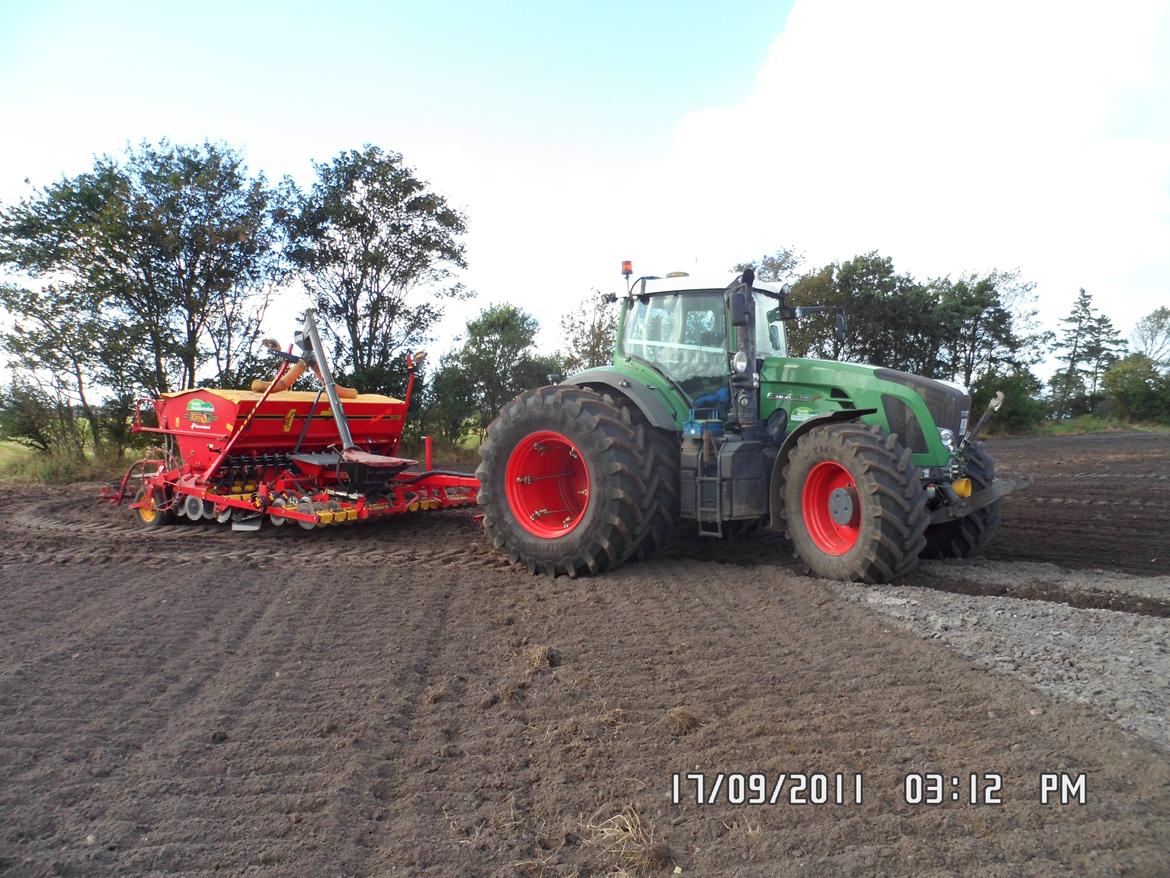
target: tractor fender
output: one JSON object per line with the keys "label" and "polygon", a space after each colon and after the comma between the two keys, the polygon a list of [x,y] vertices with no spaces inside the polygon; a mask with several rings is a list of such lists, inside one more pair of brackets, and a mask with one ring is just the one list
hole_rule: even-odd
{"label": "tractor fender", "polygon": [[599,392],[616,394],[629,400],[642,414],[650,425],[657,428],[675,432],[679,429],[674,415],[659,393],[642,383],[614,369],[601,367],[583,371],[564,380],[562,384],[584,386]]}
{"label": "tractor fender", "polygon": [[842,409],[842,410],[813,416],[788,433],[783,442],[773,464],[769,494],[769,507],[770,527],[775,530],[784,530],[783,498],[784,468],[790,453],[801,437],[812,430],[829,424],[847,422],[857,420],[864,416],[876,413],[877,409]]}

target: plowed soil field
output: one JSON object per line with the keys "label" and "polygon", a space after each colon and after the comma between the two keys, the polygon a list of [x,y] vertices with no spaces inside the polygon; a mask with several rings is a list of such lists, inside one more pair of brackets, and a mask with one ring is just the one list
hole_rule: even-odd
{"label": "plowed soil field", "polygon": [[[0,873],[16,875],[950,875],[1170,875],[1170,755],[1086,705],[1055,699],[902,628],[826,582],[802,576],[784,539],[771,535],[720,543],[679,540],[661,557],[589,581],[532,577],[486,551],[472,513],[422,514],[366,527],[233,533],[211,522],[138,533],[125,514],[93,503],[96,486],[52,490],[0,488]],[[1009,503],[991,558],[1151,574],[1165,570],[1170,551],[1170,436],[1115,435],[992,443],[1000,468],[1031,472],[1036,484]],[[679,804],[672,802],[672,775],[686,772],[763,774],[769,798],[779,776],[813,772],[845,778],[847,804],[793,804],[787,788],[775,804],[730,804],[728,787],[701,806],[684,777]],[[1085,776],[1085,804],[1040,804],[1039,777],[1046,771]],[[907,802],[905,777],[921,771],[944,775],[947,799],[938,805]],[[1002,775],[1001,804],[967,804],[970,773]],[[850,793],[857,774],[865,779],[861,804]]]}

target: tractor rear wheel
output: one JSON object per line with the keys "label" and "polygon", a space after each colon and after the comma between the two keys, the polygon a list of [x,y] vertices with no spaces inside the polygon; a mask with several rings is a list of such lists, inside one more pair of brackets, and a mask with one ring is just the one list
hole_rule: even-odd
{"label": "tractor rear wheel", "polygon": [[926,508],[926,495],[911,460],[911,451],[900,444],[895,434],[883,434],[880,429],[856,423],[836,423],[817,428],[801,437],[787,460],[784,476],[784,501],[788,532],[798,556],[813,574],[826,578],[873,583],[887,582],[915,567],[929,520]]}
{"label": "tractor rear wheel", "polygon": [[[941,559],[966,557],[977,552],[990,541],[1001,520],[1002,498],[962,518],[933,525],[926,530],[926,545],[921,557]],[[996,479],[994,462],[981,443],[976,442],[971,446],[967,459],[967,476],[971,479],[973,494],[992,485]]]}
{"label": "tractor rear wheel", "polygon": [[570,575],[591,574],[616,567],[636,552],[645,537],[657,498],[649,496],[643,476],[648,452],[647,436],[633,425],[627,410],[589,389],[570,386],[548,386],[524,393],[505,406],[490,426],[480,452],[478,503],[484,508],[484,533],[491,544],[533,572]]}

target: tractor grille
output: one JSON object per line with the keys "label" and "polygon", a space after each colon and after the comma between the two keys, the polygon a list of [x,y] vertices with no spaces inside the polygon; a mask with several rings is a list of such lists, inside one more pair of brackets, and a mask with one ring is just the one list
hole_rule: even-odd
{"label": "tractor grille", "polygon": [[915,453],[924,453],[929,450],[920,424],[908,405],[901,399],[888,394],[883,394],[881,398],[884,412],[890,431],[899,435],[901,443]]}
{"label": "tractor grille", "polygon": [[886,369],[875,369],[874,376],[880,379],[897,383],[911,388],[923,399],[935,423],[934,427],[951,429],[958,436],[965,430],[970,407],[971,397],[956,388],[943,383],[908,373]]}

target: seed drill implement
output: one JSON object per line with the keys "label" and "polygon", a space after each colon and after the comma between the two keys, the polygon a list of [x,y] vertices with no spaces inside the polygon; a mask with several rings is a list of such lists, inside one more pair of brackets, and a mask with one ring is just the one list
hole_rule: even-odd
{"label": "seed drill implement", "polygon": [[[408,412],[419,357],[408,357],[408,382],[404,400],[378,394],[364,394],[336,384],[322,346],[313,311],[307,311],[295,345],[284,350],[273,340],[264,344],[281,363],[273,381],[256,381],[249,390],[198,388],[163,394],[152,401],[157,427],[143,422],[143,399],[137,404],[132,431],[162,435],[163,455],[135,461],[118,484],[107,489],[102,496],[116,506],[128,502],[143,527],[154,528],[179,518],[216,520],[238,530],[258,530],[265,518],[276,527],[292,521],[306,529],[416,511],[474,505],[479,481],[464,474],[432,469],[428,442],[424,471],[411,471],[418,461],[396,456]],[[289,390],[307,369],[315,373],[321,386],[315,391]]]}

